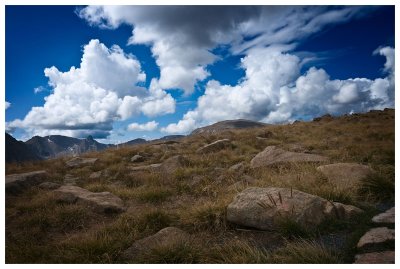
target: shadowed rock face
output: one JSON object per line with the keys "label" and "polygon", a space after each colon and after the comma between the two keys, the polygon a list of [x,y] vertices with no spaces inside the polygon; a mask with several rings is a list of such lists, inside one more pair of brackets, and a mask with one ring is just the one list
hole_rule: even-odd
{"label": "shadowed rock face", "polygon": [[238,194],[231,203],[227,206],[227,220],[236,224],[249,227],[252,227],[263,230],[273,230],[277,228],[279,222],[287,218],[307,228],[315,227],[324,221],[330,218],[334,218],[347,219],[363,211],[353,206],[349,206],[338,203],[332,203],[323,198],[296,190],[272,187],[268,188],[261,188],[253,187],[245,190]]}
{"label": "shadowed rock face", "polygon": [[276,164],[282,163],[305,162],[325,162],[329,159],[321,155],[304,153],[291,152],[280,149],[274,146],[268,146],[263,151],[259,153],[252,159],[250,164],[252,168],[265,167]]}
{"label": "shadowed rock face", "polygon": [[23,142],[17,140],[13,137],[7,133],[5,133],[5,159],[6,163],[19,162],[32,161],[41,160],[42,158],[38,155],[36,154],[34,150],[33,150]]}
{"label": "shadowed rock face", "polygon": [[383,251],[381,252],[375,252],[369,253],[359,254],[355,256],[355,264],[394,264],[395,262],[395,251]]}
{"label": "shadowed rock face", "polygon": [[109,192],[104,192],[94,193],[82,188],[75,186],[62,186],[55,190],[56,198],[59,202],[72,203],[79,203],[87,205],[93,208],[93,210],[102,213],[117,213],[125,211],[124,207],[123,202],[120,198],[114,195]]}
{"label": "shadowed rock face", "polygon": [[28,188],[33,186],[38,185],[46,180],[48,175],[46,171],[35,171],[33,172],[18,174],[7,175],[5,178],[5,186],[6,194],[18,194],[22,192],[24,190]]}
{"label": "shadowed rock face", "polygon": [[147,251],[159,246],[180,240],[184,240],[189,237],[187,233],[177,228],[173,227],[168,227],[161,230],[153,235],[137,241],[130,247],[122,253],[122,258],[128,260],[133,259],[143,251]]}

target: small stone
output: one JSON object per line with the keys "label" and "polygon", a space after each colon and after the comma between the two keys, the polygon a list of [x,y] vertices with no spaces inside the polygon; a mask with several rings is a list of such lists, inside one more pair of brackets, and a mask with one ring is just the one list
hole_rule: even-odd
{"label": "small stone", "polygon": [[396,240],[395,239],[395,230],[393,229],[389,229],[385,227],[380,227],[378,228],[374,228],[370,230],[365,234],[361,237],[357,245],[358,248],[370,247],[371,245],[375,245],[392,241]]}
{"label": "small stone", "polygon": [[161,168],[162,163],[156,163],[154,164],[138,166],[131,166],[128,168],[132,171],[157,171],[160,166]]}
{"label": "small stone", "polygon": [[194,188],[192,187],[196,187],[203,183],[205,179],[203,176],[198,175],[194,175],[188,183],[188,186]]}
{"label": "small stone", "polygon": [[102,173],[102,171],[96,171],[98,172],[94,172],[90,174],[89,178],[92,179],[97,179],[101,177]]}
{"label": "small stone", "polygon": [[86,165],[92,165],[99,159],[95,158],[86,158],[76,157],[72,159],[71,159],[65,163],[69,167],[76,167]]}
{"label": "small stone", "polygon": [[202,147],[197,150],[197,153],[207,153],[219,151],[221,150],[232,146],[231,141],[228,139],[222,139],[206,145]]}
{"label": "small stone", "polygon": [[393,207],[391,208],[385,212],[375,216],[372,218],[372,222],[376,223],[380,223],[393,224],[395,223],[395,207]]}
{"label": "small stone", "polygon": [[245,163],[243,162],[239,162],[241,163],[238,163],[234,165],[233,165],[227,170],[238,173],[243,173],[245,169]]}
{"label": "small stone", "polygon": [[49,190],[53,190],[59,188],[61,185],[57,183],[49,182],[44,182],[42,183],[38,186],[39,188]]}
{"label": "small stone", "polygon": [[188,164],[188,160],[183,156],[182,155],[178,155],[169,158],[165,160],[159,168],[161,173],[162,172],[165,173],[169,175],[173,174],[179,169],[183,167]]}
{"label": "small stone", "polygon": [[173,227],[168,227],[161,230],[155,234],[151,236],[144,238],[133,243],[133,245],[127,249],[122,253],[122,258],[127,260],[131,260],[144,251],[147,251],[153,249],[158,246],[166,244],[180,240],[183,241],[188,238],[188,234],[180,229]]}
{"label": "small stone", "polygon": [[329,203],[325,208],[326,215],[327,214],[335,215],[338,219],[343,219],[348,220],[364,212],[363,210],[351,205],[346,205],[341,203],[335,202],[331,203]]}
{"label": "small stone", "polygon": [[268,139],[274,136],[274,133],[270,131],[265,130],[261,132],[258,132],[257,134],[257,138],[264,139]]}
{"label": "small stone", "polygon": [[134,155],[130,160],[132,162],[142,162],[146,159],[142,156],[137,154],[138,155]]}
{"label": "small stone", "polygon": [[355,256],[355,264],[394,264],[395,262],[395,251],[383,251],[381,252],[375,252],[371,253],[359,254]]}

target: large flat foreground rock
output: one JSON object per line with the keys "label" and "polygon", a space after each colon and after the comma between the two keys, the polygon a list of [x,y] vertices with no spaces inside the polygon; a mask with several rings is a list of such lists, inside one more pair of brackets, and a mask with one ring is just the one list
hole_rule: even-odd
{"label": "large flat foreground rock", "polygon": [[270,166],[276,164],[288,163],[305,162],[324,162],[328,161],[328,158],[320,155],[315,154],[301,153],[287,151],[280,149],[275,146],[267,146],[263,151],[259,153],[251,160],[250,164],[251,168],[265,167]]}
{"label": "large flat foreground rock", "polygon": [[82,188],[75,186],[62,186],[54,191],[56,195],[56,199],[61,202],[72,203],[81,203],[90,206],[95,211],[102,213],[117,213],[125,211],[124,205],[122,200],[118,197],[109,192],[104,192],[94,193]]}
{"label": "large flat foreground rock", "polygon": [[288,218],[306,228],[313,228],[329,218],[349,219],[363,211],[359,208],[349,205],[344,205],[340,203],[333,203],[321,197],[299,191],[294,189],[270,187],[271,188],[263,188],[254,187],[248,188],[237,195],[227,208],[227,220],[231,222],[242,226],[251,227],[263,230],[273,230],[279,227],[280,222]]}
{"label": "large flat foreground rock", "polygon": [[15,194],[13,195],[20,193],[27,188],[33,186],[38,185],[46,180],[48,175],[46,171],[35,171],[33,172],[18,174],[7,175],[5,178],[5,188],[6,194]]}

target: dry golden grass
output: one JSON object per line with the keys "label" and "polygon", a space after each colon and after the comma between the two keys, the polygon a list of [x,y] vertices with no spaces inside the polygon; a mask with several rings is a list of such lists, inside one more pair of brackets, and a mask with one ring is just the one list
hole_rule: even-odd
{"label": "dry golden grass", "polygon": [[[83,156],[100,158],[93,166],[69,169],[65,165],[66,158],[20,164],[6,164],[6,174],[19,173],[46,169],[50,175],[51,181],[61,183],[66,173],[78,177],[77,185],[94,192],[109,191],[124,200],[128,210],[121,215],[103,216],[89,211],[83,206],[57,204],[51,192],[34,188],[16,197],[6,197],[6,263],[120,263],[120,253],[131,245],[133,241],[150,235],[167,226],[179,227],[192,235],[189,242],[175,242],[143,254],[136,262],[173,263],[341,263],[349,253],[338,253],[312,241],[318,234],[307,235],[309,241],[293,239],[293,235],[301,235],[294,225],[286,225],[281,232],[285,245],[273,251],[263,249],[262,244],[243,239],[236,227],[226,222],[226,207],[237,193],[248,186],[269,187],[290,187],[335,201],[356,205],[367,211],[360,219],[349,223],[332,223],[325,227],[321,227],[318,233],[344,231],[352,234],[359,226],[365,229],[374,210],[374,203],[381,201],[392,201],[394,196],[394,109],[360,115],[345,116],[331,120],[324,120],[313,122],[302,122],[286,125],[273,125],[255,129],[226,131],[211,135],[198,135],[186,137],[177,144],[148,144],[88,153]],[[267,169],[253,170],[249,168],[250,159],[270,144],[288,150],[304,150],[329,157],[330,163],[341,162],[355,162],[369,165],[377,173],[367,178],[358,188],[352,189],[328,182],[321,173],[316,170],[317,164],[278,165]],[[162,174],[155,172],[132,172],[130,166],[157,163],[175,155],[183,155],[189,163],[172,174]],[[199,154],[195,151],[203,145],[225,137],[231,139],[234,147],[209,154]],[[244,175],[252,176],[255,181],[231,188],[232,184],[242,179]],[[134,154],[146,155],[146,162],[134,164],[129,161]],[[246,167],[240,172],[227,171],[229,167],[243,161]],[[89,178],[92,173],[102,171],[102,175],[97,178]],[[257,140],[256,136],[267,137]]]}

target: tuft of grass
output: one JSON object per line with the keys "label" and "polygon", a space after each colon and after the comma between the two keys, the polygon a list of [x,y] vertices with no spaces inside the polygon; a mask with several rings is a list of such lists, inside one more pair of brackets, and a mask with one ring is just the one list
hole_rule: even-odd
{"label": "tuft of grass", "polygon": [[155,210],[147,213],[139,220],[138,226],[138,230],[142,230],[149,229],[155,232],[160,230],[171,225],[176,217],[168,214],[161,210]]}
{"label": "tuft of grass", "polygon": [[182,225],[193,232],[197,233],[202,231],[209,232],[213,234],[225,232],[228,228],[229,224],[226,220],[226,210],[227,200],[222,200],[214,201],[213,200],[205,201],[202,203],[198,203],[188,208],[184,209],[185,208],[180,209],[180,217]]}
{"label": "tuft of grass", "polygon": [[173,194],[170,190],[160,187],[152,187],[154,188],[149,188],[138,193],[137,195],[139,200],[143,202],[147,202],[157,204],[166,201]]}
{"label": "tuft of grass", "polygon": [[256,247],[256,246],[248,242],[239,240],[231,240],[221,245],[216,246],[210,249],[210,253],[208,257],[210,263],[235,264],[255,264],[270,263],[269,254],[265,249]]}
{"label": "tuft of grass", "polygon": [[53,251],[52,258],[47,262],[76,263],[114,263],[119,262],[120,254],[132,244],[136,240],[152,234],[163,228],[170,226],[173,220],[173,217],[160,210],[157,210],[137,216],[133,216],[127,213],[122,214],[118,219],[108,225],[106,224],[96,229],[91,230],[83,235],[70,237],[58,244],[55,253]]}
{"label": "tuft of grass", "polygon": [[394,167],[390,166],[376,173],[373,173],[369,175],[362,180],[358,191],[359,191],[360,195],[374,201],[382,202],[387,201],[394,201],[395,193],[394,171]]}
{"label": "tuft of grass", "polygon": [[283,217],[279,219],[277,223],[278,231],[282,236],[289,238],[295,238],[300,237],[304,238],[309,237],[311,236],[311,232],[295,221],[292,218],[288,217]]}
{"label": "tuft of grass", "polygon": [[136,263],[153,264],[185,264],[200,263],[202,255],[199,247],[195,244],[187,240],[180,239],[176,239],[164,244],[159,244],[159,245],[148,250],[144,251],[139,255],[135,261]]}
{"label": "tuft of grass", "polygon": [[204,206],[196,209],[194,213],[194,226],[198,229],[203,229],[215,231],[217,230],[224,229],[226,226],[226,219],[225,221],[226,212],[225,207],[223,207],[219,205],[206,205]]}
{"label": "tuft of grass", "polygon": [[102,229],[97,231],[91,232],[79,238],[75,237],[60,243],[58,246],[59,251],[55,253],[52,260],[57,262],[55,263],[110,263],[116,256],[116,250],[121,246],[120,242],[113,238],[113,233],[106,229]]}
{"label": "tuft of grass", "polygon": [[335,186],[331,186],[327,184],[317,187],[310,193],[319,196],[328,200],[342,203],[347,204],[353,204],[355,200],[359,199],[358,198],[357,193],[355,193],[351,190],[349,189],[339,188]]}
{"label": "tuft of grass", "polygon": [[298,239],[288,243],[283,247],[271,253],[268,258],[268,263],[293,264],[335,264],[340,263],[340,258],[339,254],[334,251],[315,241],[308,240],[302,239]]}

